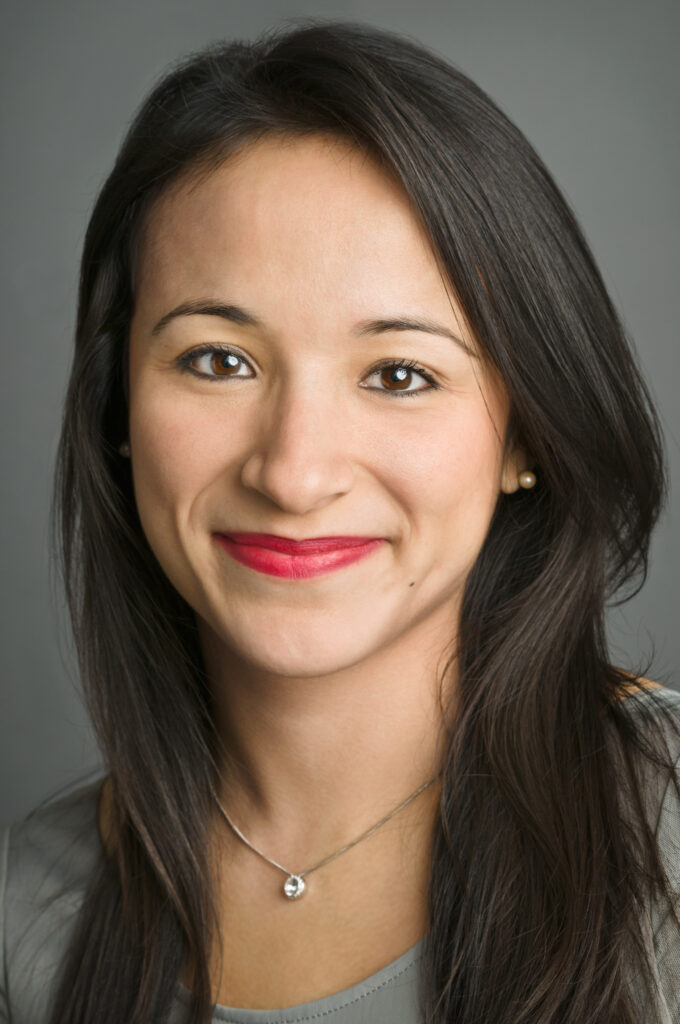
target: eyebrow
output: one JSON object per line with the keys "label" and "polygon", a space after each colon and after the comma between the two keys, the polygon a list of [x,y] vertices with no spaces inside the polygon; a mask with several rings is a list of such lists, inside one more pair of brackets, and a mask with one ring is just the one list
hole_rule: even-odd
{"label": "eyebrow", "polygon": [[[479,358],[477,353],[461,338],[444,325],[426,318],[400,316],[392,318],[384,318],[365,320],[355,325],[352,332],[355,336],[376,336],[382,333],[416,331],[450,339],[472,357]],[[156,323],[151,332],[152,336],[158,335],[167,324],[176,318],[193,315],[215,316],[241,326],[262,328],[266,325],[260,318],[242,307],[210,300],[199,300],[182,303],[166,314]]]}

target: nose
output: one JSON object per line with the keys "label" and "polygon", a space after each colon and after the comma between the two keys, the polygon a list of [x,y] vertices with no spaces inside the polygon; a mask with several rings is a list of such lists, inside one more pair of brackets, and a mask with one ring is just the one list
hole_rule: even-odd
{"label": "nose", "polygon": [[243,462],[241,480],[244,486],[265,496],[282,510],[298,516],[322,508],[334,499],[350,491],[356,478],[351,450],[351,433],[341,412],[332,410],[332,399],[318,387],[318,379],[279,394],[279,399],[263,409],[255,431],[253,445]]}

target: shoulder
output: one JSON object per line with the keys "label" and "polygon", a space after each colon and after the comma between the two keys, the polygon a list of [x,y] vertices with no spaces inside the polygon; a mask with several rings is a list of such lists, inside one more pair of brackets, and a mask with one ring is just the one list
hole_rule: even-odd
{"label": "shoulder", "polygon": [[67,930],[74,923],[92,874],[102,855],[97,824],[97,808],[102,779],[79,784],[66,795],[36,808],[24,819],[4,829],[2,835],[2,907],[5,973],[0,1004],[11,1019],[19,1021],[46,1019],[46,999],[50,983],[67,945]]}
{"label": "shoulder", "polygon": [[677,760],[680,755],[680,737],[678,733],[680,726],[680,691],[646,680],[640,680],[625,688],[620,698],[624,710],[641,730],[657,725],[663,735],[669,756]]}
{"label": "shoulder", "polygon": [[6,828],[7,860],[7,873],[5,883],[5,899],[40,900],[47,895],[68,894],[72,898],[85,887],[100,852],[100,845],[97,824],[97,806],[103,779],[85,784],[78,784],[62,797],[40,805],[22,820]]}
{"label": "shoulder", "polygon": [[[663,738],[670,770],[662,769],[650,770],[648,791],[652,794],[652,820],[659,849],[672,886],[680,898],[680,693],[666,687],[645,695],[639,694],[626,700],[626,710],[639,719],[644,715],[645,722],[655,721]],[[680,948],[678,948],[678,970],[680,973]]]}
{"label": "shoulder", "polygon": [[662,690],[666,694],[673,694],[676,692],[656,682],[643,677],[638,677],[625,672],[625,674],[628,678],[621,686],[620,695],[620,699],[624,700],[631,696],[638,694],[643,694],[652,690]]}
{"label": "shoulder", "polygon": [[668,760],[677,761],[680,756],[680,693],[676,690],[644,678],[631,677],[630,681],[622,684],[618,689],[609,708],[612,717],[620,720],[621,715],[634,725],[635,731],[644,739],[661,739],[663,743],[663,755]]}
{"label": "shoulder", "polygon": [[647,679],[638,677],[630,677],[629,681],[622,683],[613,699],[613,704],[618,705],[633,722],[638,730],[647,733],[656,727],[662,731],[664,739],[669,746],[667,751],[670,756],[680,757],[680,737],[676,734],[680,726],[680,693],[676,690]]}
{"label": "shoulder", "polygon": [[644,922],[648,951],[653,964],[664,1010],[669,1015],[668,1020],[680,1020],[680,931],[673,918],[672,907],[680,919],[680,693],[672,689],[656,687],[650,691],[640,690],[625,700],[624,707],[644,731],[653,722],[659,726],[656,735],[662,735],[669,768],[664,769],[648,764],[644,771],[648,820],[653,830],[659,857],[667,877],[670,900],[653,899]]}
{"label": "shoulder", "polygon": [[641,706],[667,707],[673,714],[677,714],[680,706],[680,692],[677,690],[648,679],[631,677],[630,681],[623,684],[620,691],[620,698],[627,708],[634,710]]}
{"label": "shoulder", "polygon": [[[636,759],[645,790],[649,824],[657,831],[661,828],[662,810],[665,818],[673,806],[672,794],[674,790],[673,780],[680,777],[680,692],[657,684],[632,687],[627,696],[621,698],[620,708],[641,739],[652,747],[655,753],[662,757],[668,767],[664,768],[645,757]],[[620,769],[618,751],[614,757]],[[680,814],[680,806],[676,807]]]}

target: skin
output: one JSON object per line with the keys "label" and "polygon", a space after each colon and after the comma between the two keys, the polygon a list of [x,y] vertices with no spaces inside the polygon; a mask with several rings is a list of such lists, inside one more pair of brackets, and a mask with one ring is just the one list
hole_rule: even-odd
{"label": "skin", "polygon": [[[404,192],[375,162],[340,141],[319,136],[302,140],[269,137],[250,145],[207,176],[185,178],[157,202],[143,231],[130,336],[129,430],[135,495],[144,532],[165,573],[196,612],[206,666],[213,684],[224,754],[220,795],[233,820],[259,849],[293,870],[304,870],[372,826],[438,770],[443,748],[437,674],[454,645],[463,585],[484,540],[499,495],[517,490],[519,472],[531,466],[524,451],[504,451],[509,401],[482,359]],[[425,934],[427,873],[439,790],[435,783],[373,835],[309,877],[309,892],[292,904],[280,895],[284,876],[246,848],[216,814],[210,835],[218,859],[219,914],[224,930],[224,957],[213,956],[216,998],[223,1004],[254,1009],[296,1004],[348,987],[400,955]],[[307,580],[276,579],[237,563],[215,543],[214,533],[234,530],[306,537],[345,534],[387,538],[376,552],[349,567]],[[179,367],[179,358],[203,344],[228,345],[241,359],[234,376],[208,380]],[[263,321],[260,327],[239,325],[210,314],[178,316],[154,333],[155,324],[182,303],[208,300],[242,306]],[[366,319],[427,318],[443,325],[463,343],[417,330],[357,337],[355,326]],[[401,387],[420,394],[403,398],[377,361],[414,358],[441,386],[433,391],[415,370]],[[455,714],[455,662],[444,687],[447,714]],[[211,374],[210,358],[203,356],[192,367]]]}

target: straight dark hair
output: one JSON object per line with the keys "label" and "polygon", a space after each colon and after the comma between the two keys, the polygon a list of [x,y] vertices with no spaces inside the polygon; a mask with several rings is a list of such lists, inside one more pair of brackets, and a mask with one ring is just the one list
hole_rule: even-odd
{"label": "straight dark hair", "polygon": [[[58,457],[53,525],[60,552],[85,694],[111,781],[115,842],[90,883],[58,980],[51,1024],[145,1024],[166,1021],[183,962],[195,966],[190,1024],[209,1021],[212,1002],[207,950],[216,926],[207,838],[217,764],[210,684],[202,665],[194,614],[168,581],[147,544],[136,511],[129,466],[116,449],[127,436],[127,335],[134,304],[135,259],[143,221],[157,198],[183,175],[209,170],[264,133],[337,135],[371,155],[401,183],[429,237],[433,250],[487,362],[500,375],[512,403],[507,444],[520,443],[535,464],[538,483],[532,490],[500,495],[483,548],[466,583],[460,623],[450,623],[458,680],[456,721],[450,728],[430,875],[428,932],[421,969],[423,1014],[428,1024],[630,1024],[654,1020],[653,981],[639,922],[650,900],[672,895],[645,802],[650,771],[674,769],[661,724],[664,706],[651,690],[633,722],[621,699],[633,676],[609,664],[603,617],[607,601],[637,592],[647,572],[649,538],[666,491],[659,422],[614,308],[573,214],[531,145],[483,91],[446,61],[408,39],[361,24],[307,20],[266,33],[254,42],[221,42],[185,59],[160,81],[136,115],[92,212],[83,251],[75,350]],[[628,983],[631,973],[649,987],[641,1005]]]}

